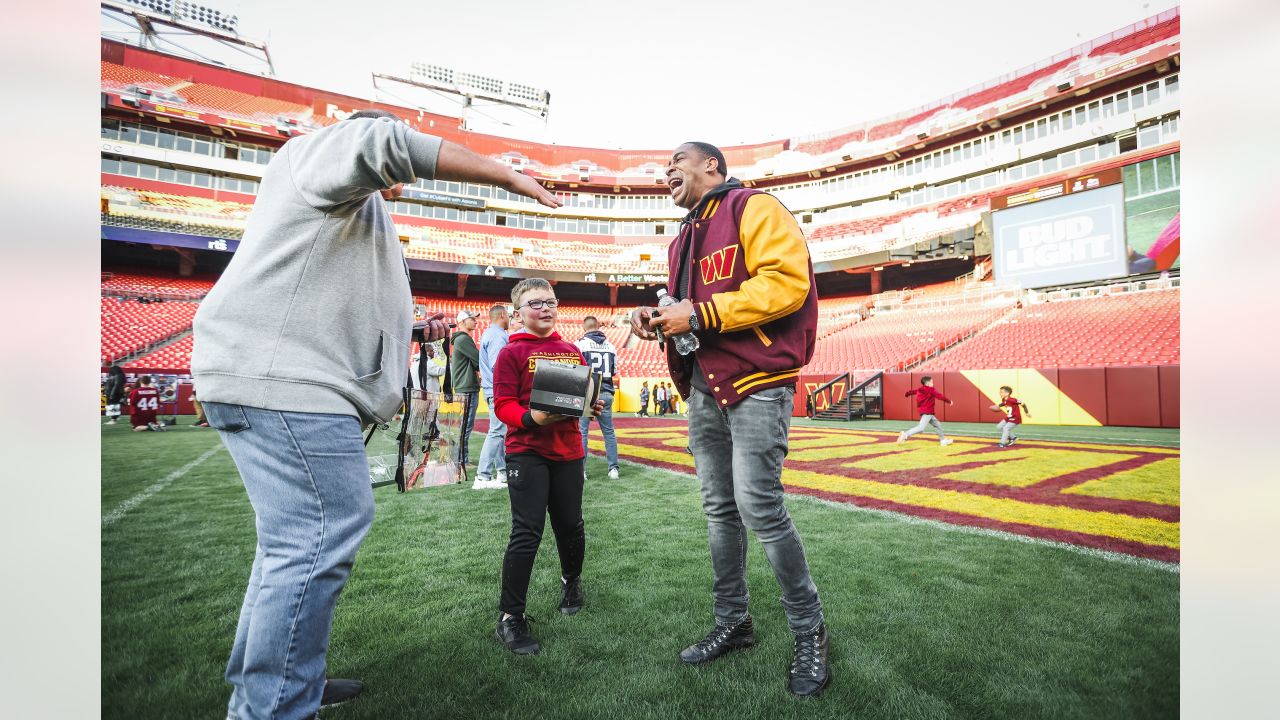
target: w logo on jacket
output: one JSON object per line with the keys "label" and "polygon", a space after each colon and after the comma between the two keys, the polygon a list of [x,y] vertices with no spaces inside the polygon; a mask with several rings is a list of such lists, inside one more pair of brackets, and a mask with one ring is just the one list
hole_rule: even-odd
{"label": "w logo on jacket", "polygon": [[714,282],[727,279],[732,276],[739,245],[730,245],[700,259],[699,264],[703,284],[708,285]]}

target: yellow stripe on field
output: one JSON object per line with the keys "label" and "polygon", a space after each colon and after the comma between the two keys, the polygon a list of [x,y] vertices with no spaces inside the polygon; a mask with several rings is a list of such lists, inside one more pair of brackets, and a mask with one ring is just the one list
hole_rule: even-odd
{"label": "yellow stripe on field", "polygon": [[1138,468],[1122,471],[1109,476],[1092,480],[1064,490],[1065,493],[1122,500],[1148,502],[1180,507],[1180,458],[1169,458],[1156,461]]}
{"label": "yellow stripe on field", "polygon": [[996,521],[1028,525],[1055,530],[1077,532],[1173,548],[1179,548],[1180,532],[1178,523],[1106,512],[1039,504],[1004,498],[908,485],[882,483],[856,478],[835,476],[805,471],[784,470],[783,481],[789,485],[853,495],[918,507],[958,513]]}
{"label": "yellow stripe on field", "polygon": [[[786,468],[781,479],[787,485],[852,495],[923,508],[952,512],[991,520],[1114,538],[1173,548],[1179,548],[1180,524],[1157,519],[1133,517],[1121,514],[1040,504],[976,494],[875,481]],[[620,444],[619,450],[623,455],[634,459],[664,462],[691,469],[693,465],[692,456],[686,453]],[[590,440],[592,450],[603,451],[603,441]]]}

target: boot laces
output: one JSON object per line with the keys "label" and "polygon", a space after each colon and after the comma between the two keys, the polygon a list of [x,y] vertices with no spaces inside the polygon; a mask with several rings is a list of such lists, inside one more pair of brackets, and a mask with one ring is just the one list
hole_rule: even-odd
{"label": "boot laces", "polygon": [[717,624],[698,645],[705,650],[713,648],[726,642],[729,636],[735,631],[736,627],[734,626]]}
{"label": "boot laces", "polygon": [[815,632],[810,635],[795,635],[793,661],[791,667],[791,675],[808,675],[816,677],[821,666],[821,657],[819,649],[819,633]]}

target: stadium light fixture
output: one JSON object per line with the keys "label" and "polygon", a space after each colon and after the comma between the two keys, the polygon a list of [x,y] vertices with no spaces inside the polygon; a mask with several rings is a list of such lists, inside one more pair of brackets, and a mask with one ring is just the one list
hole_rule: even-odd
{"label": "stadium light fixture", "polygon": [[233,34],[237,34],[238,24],[238,16],[224,13],[217,8],[184,0],[120,0],[125,4],[174,19],[191,21]]}
{"label": "stadium light fixture", "polygon": [[409,80],[423,86],[434,86],[438,89],[472,98],[478,98],[522,107],[543,112],[549,110],[550,92],[533,86],[435,64],[419,62],[413,62],[410,68]]}

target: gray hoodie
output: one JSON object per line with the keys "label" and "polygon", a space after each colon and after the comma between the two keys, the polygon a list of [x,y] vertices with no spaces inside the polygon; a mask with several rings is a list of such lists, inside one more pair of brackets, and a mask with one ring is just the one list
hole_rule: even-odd
{"label": "gray hoodie", "polygon": [[364,423],[385,422],[398,410],[407,378],[413,311],[407,270],[397,232],[378,190],[434,176],[441,141],[390,119],[351,119],[287,142],[270,162],[237,253],[195,314],[192,371],[202,402],[237,404],[272,410],[355,415]]}

